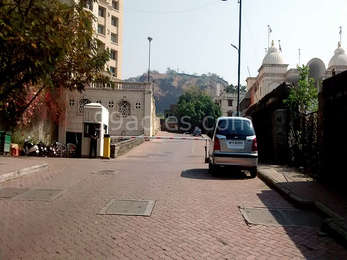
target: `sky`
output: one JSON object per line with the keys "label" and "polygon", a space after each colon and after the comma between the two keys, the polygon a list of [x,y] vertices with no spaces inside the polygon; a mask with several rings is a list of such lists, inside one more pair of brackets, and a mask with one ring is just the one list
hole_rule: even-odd
{"label": "sky", "polygon": [[[230,42],[238,46],[238,23],[239,5],[237,0],[231,0],[225,1],[215,0],[124,0],[123,54],[122,79],[140,75],[148,70],[148,36],[153,38],[151,52],[151,70],[164,72],[169,68],[191,74],[215,73],[231,83],[237,83],[237,51],[231,47]],[[245,84],[245,80],[249,75],[256,76],[263,60],[268,43],[268,24],[272,29],[271,38],[278,48],[278,40],[281,40],[282,54],[285,62],[289,64],[289,68],[294,68],[299,62],[299,47],[301,51],[301,64],[306,64],[311,59],[315,57],[321,58],[327,65],[336,48],[340,37],[338,28],[342,25],[342,46],[347,48],[347,0],[242,0],[242,36],[241,59],[241,84]]]}

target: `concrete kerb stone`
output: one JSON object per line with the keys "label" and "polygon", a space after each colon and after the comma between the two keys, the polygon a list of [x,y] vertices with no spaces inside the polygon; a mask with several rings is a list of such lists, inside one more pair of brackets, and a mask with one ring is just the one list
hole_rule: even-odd
{"label": "concrete kerb stone", "polygon": [[324,220],[322,226],[322,231],[326,233],[331,235],[333,237],[339,242],[346,247],[347,247],[347,227],[343,220],[335,218],[328,218]]}
{"label": "concrete kerb stone", "polygon": [[[289,189],[280,184],[275,178],[272,178],[268,172],[269,168],[263,169],[259,167],[258,170],[258,177],[268,185],[274,188],[284,197],[293,203],[297,206],[301,208],[315,210],[322,215],[327,217],[324,222],[322,226],[322,230],[330,235],[345,246],[347,246],[347,227],[344,222],[344,218],[332,210],[326,205],[319,201],[315,201],[307,200],[299,196],[293,192]],[[274,169],[270,169],[273,171]]]}
{"label": "concrete kerb stone", "polygon": [[30,174],[38,172],[45,169],[48,169],[48,164],[46,163],[42,163],[44,164],[35,165],[30,167],[24,168],[7,173],[0,175],[0,183],[6,182],[13,179],[24,176]]}
{"label": "concrete kerb stone", "polygon": [[343,222],[344,218],[335,212],[333,211],[324,204],[318,201],[315,201],[314,203],[316,208],[320,210],[319,211],[323,212],[324,214],[330,218],[335,218],[333,219],[342,220]]}

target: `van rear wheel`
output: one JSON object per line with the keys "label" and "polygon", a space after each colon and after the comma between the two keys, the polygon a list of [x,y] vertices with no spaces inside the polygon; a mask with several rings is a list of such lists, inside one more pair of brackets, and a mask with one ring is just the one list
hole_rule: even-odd
{"label": "van rear wheel", "polygon": [[248,171],[250,171],[250,174],[251,178],[256,178],[257,176],[257,167],[253,167],[255,168],[252,168]]}

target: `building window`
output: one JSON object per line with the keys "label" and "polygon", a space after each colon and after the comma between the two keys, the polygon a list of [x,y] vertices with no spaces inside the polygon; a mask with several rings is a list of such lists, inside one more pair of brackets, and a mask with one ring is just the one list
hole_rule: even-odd
{"label": "building window", "polygon": [[114,43],[118,44],[118,34],[111,33],[111,41]]}
{"label": "building window", "polygon": [[101,100],[97,100],[96,103],[102,104],[102,101]]}
{"label": "building window", "polygon": [[84,7],[92,11],[93,11],[93,0],[87,0],[85,3]]}
{"label": "building window", "polygon": [[233,101],[234,100],[230,99],[228,101],[228,106],[233,106]]}
{"label": "building window", "polygon": [[79,112],[82,113],[84,112],[84,107],[87,103],[88,104],[92,102],[88,99],[81,99],[79,105]]}
{"label": "building window", "polygon": [[111,25],[116,26],[114,27],[118,27],[118,18],[114,16],[112,16],[111,19]]}
{"label": "building window", "polygon": [[69,104],[71,107],[75,105],[75,100],[74,99],[70,99],[69,102]]}
{"label": "building window", "polygon": [[109,101],[109,108],[114,108],[114,101]]}
{"label": "building window", "polygon": [[106,47],[105,43],[104,43],[100,41],[98,41],[97,44],[98,51],[103,51],[107,48]]}
{"label": "building window", "polygon": [[111,49],[110,56],[110,57],[112,60],[116,60],[117,58],[117,51]]}
{"label": "building window", "polygon": [[113,10],[114,9],[119,10],[119,1],[117,1],[113,0],[112,3]]}
{"label": "building window", "polygon": [[141,109],[141,103],[139,102],[137,102],[135,107],[137,108],[135,109]]}
{"label": "building window", "polygon": [[116,68],[111,66],[110,68],[110,72],[112,75],[112,76],[116,77]]}
{"label": "building window", "polygon": [[99,41],[97,43],[97,52],[99,53],[103,53],[105,51],[106,47],[106,46],[103,42]]}
{"label": "building window", "polygon": [[98,24],[98,33],[101,34],[105,35],[105,26],[104,26],[100,24]]}
{"label": "building window", "polygon": [[126,117],[130,116],[131,112],[130,107],[130,103],[126,101],[125,102],[124,100],[119,103],[119,113],[120,113],[122,117]]}
{"label": "building window", "polygon": [[100,6],[99,5],[98,14],[100,17],[104,17],[105,19],[106,9]]}

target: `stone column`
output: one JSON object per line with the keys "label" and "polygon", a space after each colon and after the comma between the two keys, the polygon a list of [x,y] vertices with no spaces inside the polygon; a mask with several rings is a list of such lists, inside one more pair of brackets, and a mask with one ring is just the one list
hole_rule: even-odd
{"label": "stone column", "polygon": [[145,99],[145,103],[144,112],[145,110],[144,117],[144,125],[143,123],[144,131],[144,135],[147,136],[152,136],[153,134],[153,127],[152,108],[153,101],[152,100],[153,98],[152,85],[148,84],[147,86],[146,84],[145,96],[144,101]]}

